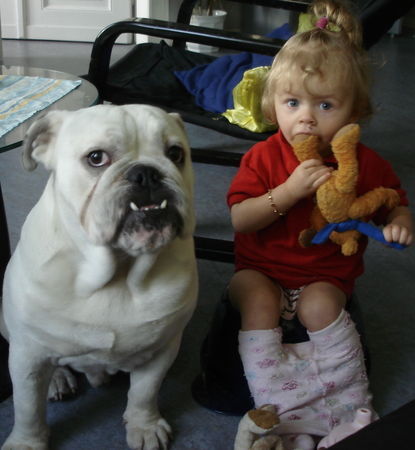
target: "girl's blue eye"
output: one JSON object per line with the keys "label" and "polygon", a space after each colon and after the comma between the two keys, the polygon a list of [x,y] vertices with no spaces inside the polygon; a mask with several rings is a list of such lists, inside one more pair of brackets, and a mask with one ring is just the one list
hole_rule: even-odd
{"label": "girl's blue eye", "polygon": [[321,109],[326,111],[327,110],[331,109],[332,107],[331,103],[327,102],[322,102],[320,105],[320,107]]}
{"label": "girl's blue eye", "polygon": [[297,99],[290,99],[287,101],[287,105],[290,107],[294,107],[298,106],[299,103]]}

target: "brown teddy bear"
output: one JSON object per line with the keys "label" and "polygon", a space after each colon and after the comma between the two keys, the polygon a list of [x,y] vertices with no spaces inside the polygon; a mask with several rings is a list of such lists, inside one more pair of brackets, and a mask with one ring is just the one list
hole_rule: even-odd
{"label": "brown teddy bear", "polygon": [[284,450],[282,440],[277,434],[273,433],[278,427],[280,422],[274,405],[267,404],[255,409],[249,410],[243,417],[239,423],[238,429],[234,445],[234,450]]}
{"label": "brown teddy bear", "polygon": [[[299,240],[300,244],[305,247],[310,245],[311,240],[316,233],[329,223],[337,223],[352,219],[363,219],[374,212],[383,205],[391,209],[399,204],[400,199],[396,190],[382,187],[375,188],[360,197],[356,197],[356,187],[358,176],[358,163],[356,153],[357,144],[360,137],[360,127],[356,124],[349,124],[338,130],[331,143],[332,152],[338,163],[338,168],[326,182],[317,189],[316,196],[316,206],[312,212],[310,220],[311,225],[309,229],[304,230],[300,233]],[[317,136],[301,135],[296,138],[293,150],[300,162],[310,159],[322,159],[318,151],[319,140]],[[341,250],[344,255],[352,255],[357,252],[360,232],[355,230],[349,230],[341,232],[333,231],[330,235],[331,240],[341,246]]]}
{"label": "brown teddy bear", "polygon": [[280,437],[279,433],[280,420],[278,415],[276,406],[271,404],[266,404],[255,409],[251,409],[244,415],[239,423],[238,429],[234,445],[234,450],[285,450],[286,448],[293,449],[302,449],[306,450],[315,449],[316,443],[310,435],[304,434],[287,434]]}

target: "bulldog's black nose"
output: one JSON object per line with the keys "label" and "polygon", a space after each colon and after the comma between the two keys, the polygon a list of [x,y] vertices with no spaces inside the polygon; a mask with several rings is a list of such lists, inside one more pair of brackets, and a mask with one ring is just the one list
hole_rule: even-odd
{"label": "bulldog's black nose", "polygon": [[133,183],[137,184],[141,187],[146,188],[155,188],[159,186],[161,181],[162,177],[160,173],[156,168],[149,166],[140,165],[132,168],[128,171],[126,176],[127,180]]}

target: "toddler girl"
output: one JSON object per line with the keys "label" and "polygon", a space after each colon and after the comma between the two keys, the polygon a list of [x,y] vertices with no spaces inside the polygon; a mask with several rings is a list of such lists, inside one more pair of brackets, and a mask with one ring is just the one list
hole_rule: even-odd
{"label": "toddler girl", "polygon": [[[363,253],[367,245],[367,238],[360,237],[358,251],[352,256],[342,256],[339,246],[331,242],[304,248],[298,242],[299,233],[308,227],[316,189],[329,179],[336,162],[330,150],[330,143],[337,131],[347,124],[361,120],[371,114],[366,57],[361,46],[361,30],[358,22],[341,2],[334,0],[321,0],[311,4],[310,13],[314,27],[290,38],[275,58],[265,85],[262,104],[265,117],[279,125],[279,131],[267,140],[254,145],[244,157],[229,190],[228,198],[235,235],[236,270],[229,287],[230,302],[240,311],[242,324],[239,339],[241,357],[251,393],[257,406],[267,403],[276,404],[281,420],[280,433],[304,433],[323,437],[336,425],[352,419],[357,408],[371,406],[360,340],[354,325],[344,308],[353,290],[355,279],[363,273]],[[391,210],[381,207],[370,219],[377,224],[384,224],[383,235],[387,241],[410,245],[412,241],[412,221],[405,192],[390,165],[372,150],[360,143],[358,147],[359,176],[357,190],[358,196],[379,186],[396,189],[400,196],[400,205]],[[296,314],[307,330],[311,341],[298,345],[281,345],[280,314],[287,318]],[[323,161],[313,159],[299,163],[292,150],[294,139],[301,134],[318,135],[320,142],[319,151]]]}

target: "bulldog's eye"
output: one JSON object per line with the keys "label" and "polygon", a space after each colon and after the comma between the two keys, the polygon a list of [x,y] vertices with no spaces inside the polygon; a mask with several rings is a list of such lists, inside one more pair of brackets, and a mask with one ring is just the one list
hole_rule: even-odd
{"label": "bulldog's eye", "polygon": [[177,165],[182,163],[184,159],[184,152],[183,148],[177,145],[173,145],[167,149],[166,155],[173,163]]}
{"label": "bulldog's eye", "polygon": [[87,161],[90,166],[95,167],[102,167],[110,164],[110,158],[109,156],[105,151],[101,150],[95,150],[93,151],[87,155]]}

